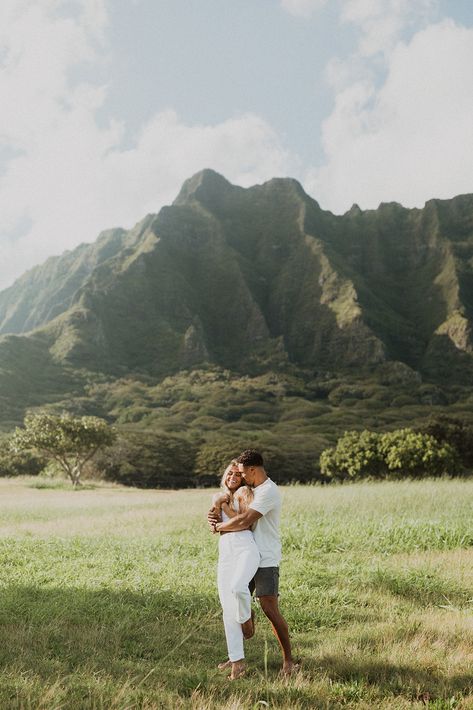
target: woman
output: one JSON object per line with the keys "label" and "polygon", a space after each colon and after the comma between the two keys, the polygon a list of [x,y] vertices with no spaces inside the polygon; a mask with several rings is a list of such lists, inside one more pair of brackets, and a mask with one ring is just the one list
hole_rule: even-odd
{"label": "woman", "polygon": [[[260,555],[254,539],[252,531],[250,529],[236,532],[220,533],[219,544],[218,577],[218,590],[223,613],[223,619],[229,659],[218,666],[222,670],[231,668],[229,680],[234,680],[244,675],[243,624],[252,618],[251,605],[251,597],[248,586],[259,565]],[[212,510],[221,516],[223,522],[248,509],[253,497],[252,489],[242,484],[242,477],[236,461],[232,461],[223,474],[221,481],[222,492],[213,496]]]}

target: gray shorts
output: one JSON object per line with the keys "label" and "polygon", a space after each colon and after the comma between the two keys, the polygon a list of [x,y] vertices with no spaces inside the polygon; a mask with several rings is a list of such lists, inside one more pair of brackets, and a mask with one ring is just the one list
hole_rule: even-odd
{"label": "gray shorts", "polygon": [[255,596],[258,598],[264,596],[278,596],[279,582],[279,567],[259,567],[254,577],[249,584],[249,588],[251,593],[255,592]]}

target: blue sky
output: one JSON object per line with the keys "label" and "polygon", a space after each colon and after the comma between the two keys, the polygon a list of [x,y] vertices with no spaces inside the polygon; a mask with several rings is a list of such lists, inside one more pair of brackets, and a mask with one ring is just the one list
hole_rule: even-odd
{"label": "blue sky", "polygon": [[[343,52],[354,33],[338,26],[337,15],[326,7],[317,19],[290,16],[271,0],[232,0],[200,0],[192,2],[161,3],[162,11],[156,11],[156,5],[144,1],[122,8],[117,12],[113,29],[113,66],[114,84],[111,88],[109,108],[124,118],[128,126],[138,128],[143,119],[164,108],[173,108],[186,122],[211,124],[251,111],[269,121],[291,148],[300,152],[320,149],[319,135],[314,129],[328,113],[331,99],[330,90],[323,78],[325,62],[334,53]],[[125,105],[122,93],[124,86],[130,100]]]}
{"label": "blue sky", "polygon": [[3,258],[0,267],[0,289],[26,269],[81,242],[94,240],[100,230],[114,226],[128,226],[173,200],[184,180],[198,170],[210,166],[244,187],[281,175],[296,177],[323,208],[342,213],[356,201],[364,210],[393,199],[412,208],[433,197],[447,198],[473,189],[473,3],[461,0],[101,0],[2,0],[0,15],[0,235]]}

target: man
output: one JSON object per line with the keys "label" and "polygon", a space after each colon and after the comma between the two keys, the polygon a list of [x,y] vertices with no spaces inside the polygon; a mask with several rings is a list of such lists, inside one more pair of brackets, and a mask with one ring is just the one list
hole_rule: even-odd
{"label": "man", "polygon": [[[278,601],[279,565],[281,558],[281,546],[279,530],[281,506],[281,497],[277,486],[266,474],[262,455],[255,450],[250,449],[244,451],[237,459],[239,469],[246,484],[253,488],[254,498],[247,511],[237,515],[226,522],[218,522],[217,518],[209,512],[208,521],[216,532],[233,532],[248,529],[254,525],[253,531],[256,543],[261,555],[260,565],[252,582],[253,589],[263,611],[270,621],[275,635],[280,645],[283,656],[282,672],[286,675],[291,675],[297,668],[293,661],[287,623],[279,610]],[[250,638],[254,633],[252,618],[242,626],[245,638]]]}

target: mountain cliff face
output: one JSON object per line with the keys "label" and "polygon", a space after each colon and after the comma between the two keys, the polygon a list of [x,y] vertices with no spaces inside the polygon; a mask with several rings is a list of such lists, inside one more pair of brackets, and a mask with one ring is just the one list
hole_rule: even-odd
{"label": "mountain cliff face", "polygon": [[0,392],[17,375],[26,356],[13,358],[11,354],[38,350],[36,361],[67,378],[77,371],[100,372],[116,377],[135,370],[157,376],[209,362],[239,371],[284,368],[290,363],[315,372],[326,369],[373,369],[393,359],[421,373],[428,379],[463,378],[471,374],[473,347],[473,195],[428,202],[423,209],[406,209],[395,203],[383,204],[376,210],[362,211],[356,206],[341,217],[322,210],[293,179],[278,179],[247,189],[234,186],[212,171],[206,170],[187,180],[173,205],[147,217],[131,231],[113,230],[103,233],[93,245],[83,245],[28,272],[0,296]]}

